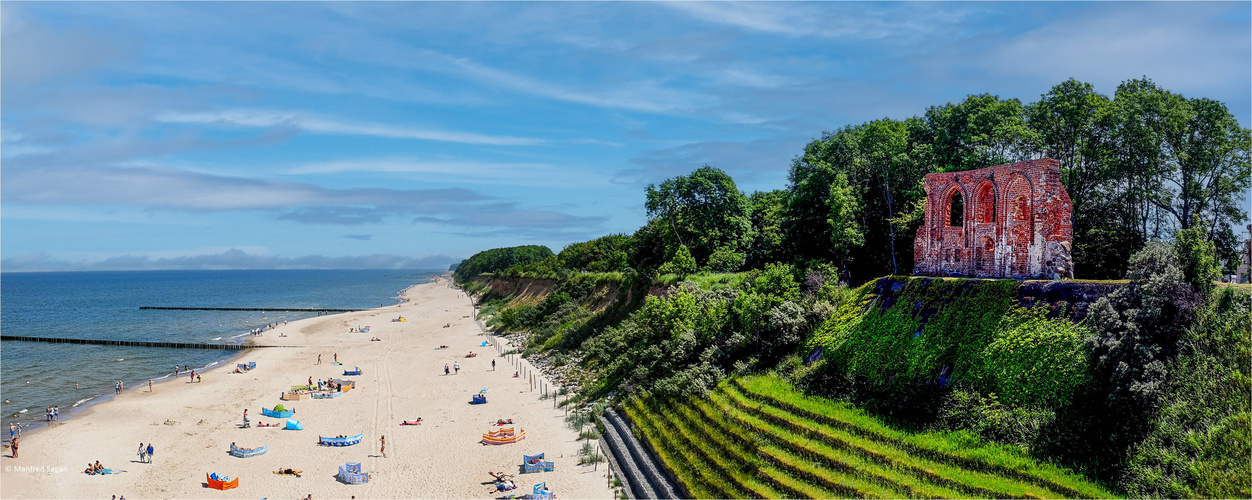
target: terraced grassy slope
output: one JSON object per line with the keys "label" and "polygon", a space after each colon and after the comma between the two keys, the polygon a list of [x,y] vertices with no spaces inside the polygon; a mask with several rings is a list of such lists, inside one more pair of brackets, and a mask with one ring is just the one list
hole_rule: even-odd
{"label": "terraced grassy slope", "polygon": [[1036,462],[1013,448],[984,444],[969,436],[901,432],[845,405],[805,396],[785,382],[771,377],[751,377],[724,381],[710,397],[685,401],[631,400],[623,409],[681,483],[697,498],[1056,498],[1113,498],[1112,493],[1059,468]]}

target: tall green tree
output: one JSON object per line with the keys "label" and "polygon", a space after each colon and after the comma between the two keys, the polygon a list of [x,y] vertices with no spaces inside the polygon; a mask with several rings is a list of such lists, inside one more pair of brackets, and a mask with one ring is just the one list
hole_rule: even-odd
{"label": "tall green tree", "polygon": [[864,244],[865,239],[862,227],[857,222],[860,210],[860,203],[845,174],[838,174],[834,183],[831,184],[826,202],[829,212],[827,222],[831,228],[831,238],[830,245],[832,253],[841,265],[844,276],[848,275],[847,269],[848,259],[852,250],[858,248]]}
{"label": "tall green tree", "polygon": [[646,210],[650,221],[657,221],[668,230],[666,234],[667,246],[675,250],[680,246],[686,245],[698,263],[706,262],[709,256],[719,248],[728,248],[736,252],[745,247],[751,238],[750,204],[747,196],[738,190],[732,178],[722,170],[709,166],[704,166],[687,175],[666,180],[659,185],[649,185],[646,190]]}
{"label": "tall green tree", "polygon": [[749,198],[751,206],[752,239],[746,250],[746,265],[752,268],[762,268],[766,263],[786,260],[784,249],[785,240],[784,217],[789,195],[784,189],[765,192],[754,192]]}
{"label": "tall green tree", "polygon": [[[911,130],[921,129],[924,125],[921,120],[914,118],[904,122],[885,119],[870,122],[863,126],[857,146],[856,168],[864,173],[874,186],[873,190],[885,205],[887,219],[898,217],[900,212],[925,193],[908,190],[928,171],[931,147],[913,140]],[[892,224],[885,224],[890,242],[891,274],[899,274],[899,265],[896,227]],[[911,244],[913,236],[905,235]]]}
{"label": "tall green tree", "polygon": [[1001,100],[999,96],[988,94],[970,95],[962,103],[931,107],[926,110],[924,119],[930,132],[929,142],[933,145],[936,164],[946,171],[958,171],[974,169],[1028,159],[1038,140],[1037,133],[1025,124],[1024,107],[1018,99]]}

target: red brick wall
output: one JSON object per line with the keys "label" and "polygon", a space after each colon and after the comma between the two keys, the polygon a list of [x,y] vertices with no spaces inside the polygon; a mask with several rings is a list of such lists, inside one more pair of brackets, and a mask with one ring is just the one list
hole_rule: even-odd
{"label": "red brick wall", "polygon": [[[954,275],[984,277],[1073,277],[1069,251],[1072,245],[1071,201],[1060,181],[1059,162],[1046,158],[961,172],[927,174],[924,180],[927,201],[925,218],[915,240],[915,274],[941,276]],[[952,200],[957,193],[963,200],[963,225],[952,227]]]}

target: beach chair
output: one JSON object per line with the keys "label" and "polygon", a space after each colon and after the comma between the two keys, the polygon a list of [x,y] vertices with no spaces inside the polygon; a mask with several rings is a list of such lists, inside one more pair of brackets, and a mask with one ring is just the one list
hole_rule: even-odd
{"label": "beach chair", "polygon": [[249,458],[265,454],[268,450],[268,444],[258,448],[238,448],[232,444],[230,452],[232,455],[241,458]]}
{"label": "beach chair", "polygon": [[532,500],[553,500],[554,494],[546,489],[546,481],[535,485],[531,496]]}
{"label": "beach chair", "polygon": [[226,490],[238,487],[239,483],[239,478],[231,479],[223,475],[215,473],[206,473],[206,479],[209,488],[221,490]]}
{"label": "beach chair", "polygon": [[347,484],[363,484],[369,482],[369,474],[361,472],[361,463],[347,463],[339,468],[339,473],[335,476],[338,480]]}
{"label": "beach chair", "polygon": [[334,446],[336,447],[351,446],[359,443],[363,436],[363,432],[355,436],[339,438],[334,438],[320,437],[320,444],[326,446]]}
{"label": "beach chair", "polygon": [[487,402],[486,395],[481,393],[472,396],[472,400],[471,400],[470,404],[486,404]]}
{"label": "beach chair", "polygon": [[348,370],[344,371],[343,375],[346,376],[350,376],[361,375],[362,373],[361,369],[357,367],[356,366],[354,370]]}

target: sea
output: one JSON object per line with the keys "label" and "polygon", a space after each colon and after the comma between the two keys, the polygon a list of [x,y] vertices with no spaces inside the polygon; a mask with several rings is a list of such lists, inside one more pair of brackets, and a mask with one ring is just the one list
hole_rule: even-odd
{"label": "sea", "polygon": [[[144,310],[140,306],[197,307],[362,309],[398,303],[398,293],[411,286],[424,283],[442,271],[378,270],[222,270],[214,271],[151,271],[0,273],[0,330],[6,335],[192,343],[242,343],[255,328],[310,317],[318,313],[286,312],[175,310]],[[34,428],[45,424],[45,407],[57,405],[63,421],[89,406],[113,397],[115,382],[122,381],[127,390],[146,390],[147,380],[166,380],[185,367],[198,371],[230,362],[243,351],[4,341],[0,345],[0,395],[3,399],[1,419],[5,430],[12,421]]]}

